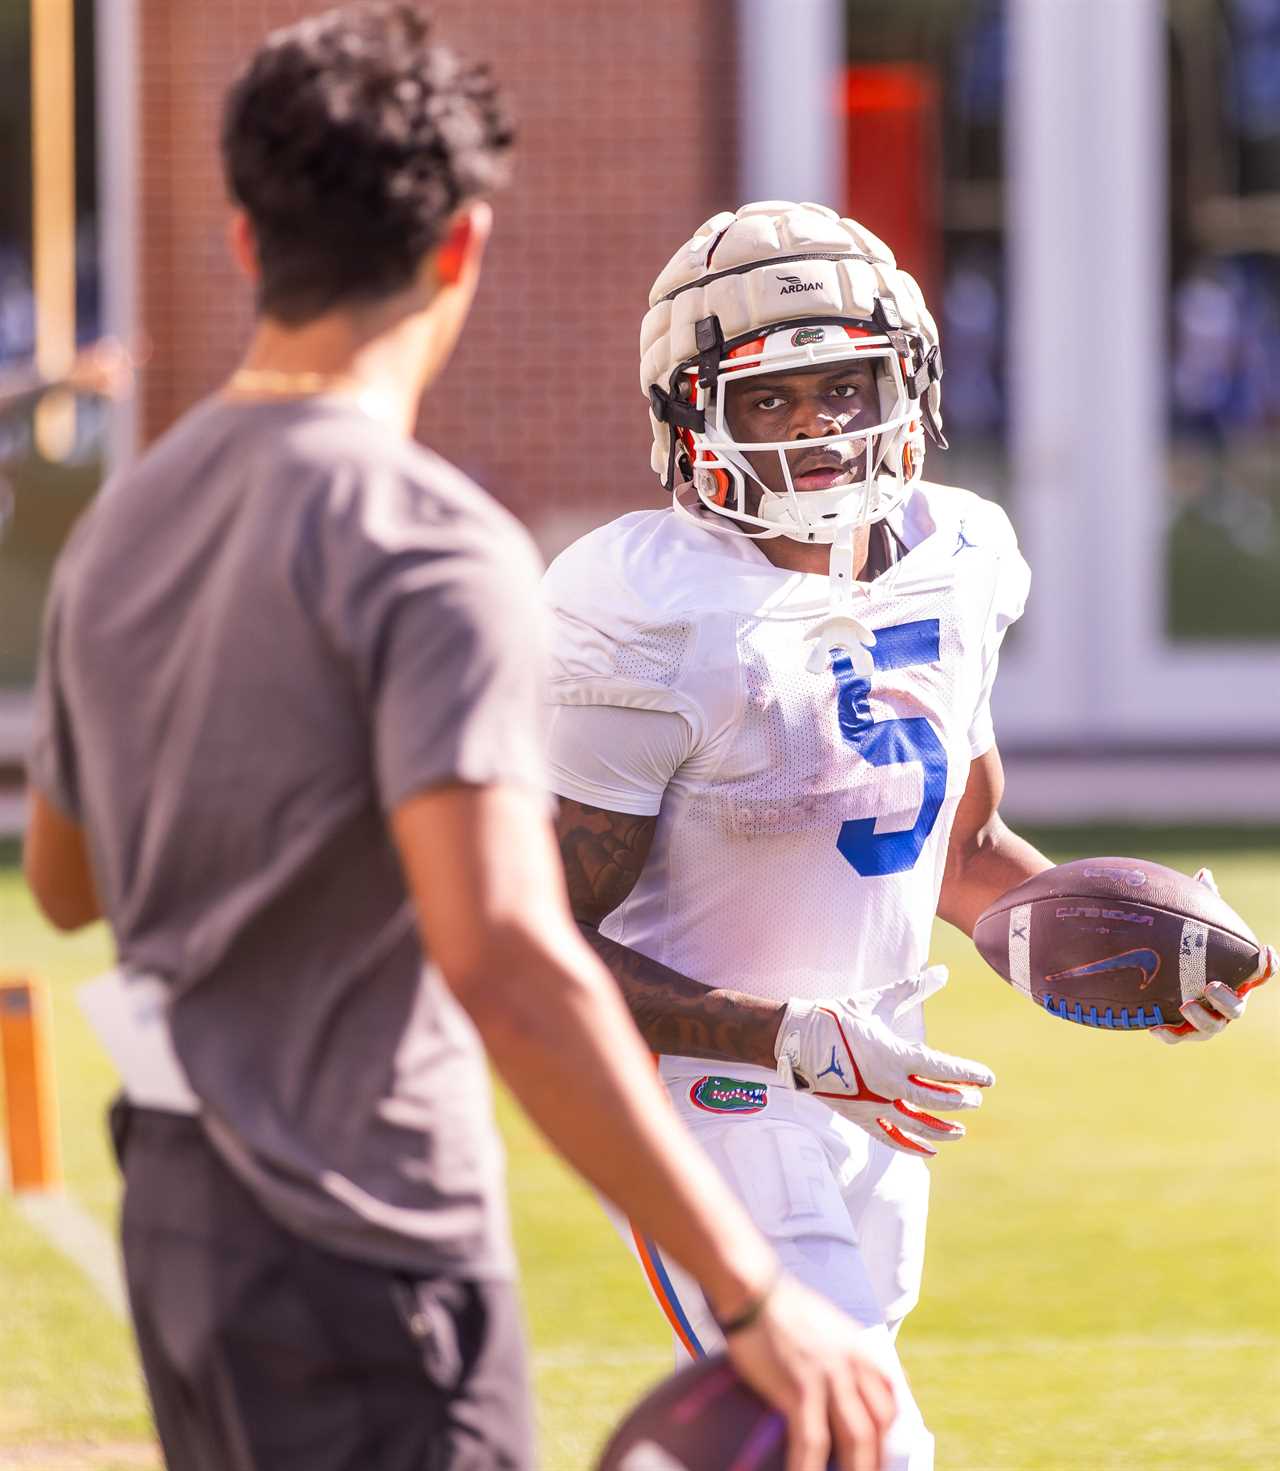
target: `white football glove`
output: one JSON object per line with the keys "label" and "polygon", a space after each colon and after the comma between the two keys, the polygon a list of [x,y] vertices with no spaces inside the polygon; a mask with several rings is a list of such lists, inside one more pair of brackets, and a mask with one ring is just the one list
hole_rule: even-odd
{"label": "white football glove", "polygon": [[[1206,1041],[1220,1034],[1229,1024],[1243,1016],[1246,1008],[1246,993],[1269,980],[1280,970],[1280,958],[1273,947],[1264,944],[1260,953],[1258,967],[1237,989],[1218,981],[1209,981],[1202,995],[1184,1003],[1179,1009],[1184,1020],[1181,1024],[1157,1027],[1148,1029],[1163,1042]],[[1216,895],[1219,891],[1210,869],[1203,867],[1193,876]]]}
{"label": "white football glove", "polygon": [[780,1074],[868,1132],[874,1138],[904,1152],[932,1157],[937,1152],[930,1141],[946,1141],[963,1137],[964,1127],[923,1110],[959,1111],[979,1107],[982,1089],[994,1083],[994,1074],[980,1063],[949,1055],[899,1036],[889,1025],[943,986],[948,975],[945,967],[933,965],[919,974],[852,997],[816,1001],[794,1000],[786,1007],[775,1048]]}

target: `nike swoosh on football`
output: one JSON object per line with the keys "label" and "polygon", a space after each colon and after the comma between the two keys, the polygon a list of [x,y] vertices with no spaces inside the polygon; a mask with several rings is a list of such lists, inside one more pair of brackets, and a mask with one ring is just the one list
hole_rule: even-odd
{"label": "nike swoosh on football", "polygon": [[1148,947],[1124,952],[1120,954],[1059,972],[1045,978],[1047,983],[1129,969],[1140,969],[1144,976],[1137,989],[1145,990],[1154,979],[1160,968],[1160,955]]}

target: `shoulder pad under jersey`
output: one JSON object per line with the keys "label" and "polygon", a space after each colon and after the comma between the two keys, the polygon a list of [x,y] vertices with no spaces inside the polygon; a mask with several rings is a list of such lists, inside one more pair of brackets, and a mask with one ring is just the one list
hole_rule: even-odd
{"label": "shoulder pad under jersey", "polygon": [[558,703],[611,703],[681,711],[700,729],[705,694],[685,688],[699,628],[709,614],[716,576],[725,576],[724,556],[737,557],[737,550],[665,509],[628,514],[583,536],[554,559],[544,578],[544,592],[551,615],[551,698]]}
{"label": "shoulder pad under jersey", "polygon": [[952,562],[958,577],[979,576],[985,583],[993,576],[992,613],[1001,629],[1017,619],[1023,612],[1030,585],[1030,571],[1019,549],[1016,534],[1008,515],[999,504],[962,488],[921,481],[915,488],[905,514],[909,545],[913,543],[912,530],[930,527],[939,540],[939,554]]}

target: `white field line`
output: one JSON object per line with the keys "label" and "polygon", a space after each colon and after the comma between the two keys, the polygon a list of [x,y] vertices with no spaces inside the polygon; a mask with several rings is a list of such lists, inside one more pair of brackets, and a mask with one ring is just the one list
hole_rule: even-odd
{"label": "white field line", "polygon": [[[967,1339],[957,1342],[899,1340],[900,1355],[908,1364],[914,1359],[960,1355],[964,1357],[1034,1356],[1061,1357],[1074,1353],[1166,1351],[1181,1353],[1211,1353],[1241,1349],[1275,1350],[1280,1343],[1279,1335],[1261,1333],[1164,1336],[1156,1334],[1128,1334],[1108,1336],[1075,1336],[1019,1338]],[[670,1352],[655,1348],[598,1350],[566,1346],[536,1352],[534,1359],[536,1369],[584,1368],[596,1363],[613,1367],[652,1366],[660,1369],[669,1363]]]}
{"label": "white field line", "polygon": [[[1168,1335],[1146,1334],[969,1338],[960,1343],[905,1339],[900,1345],[904,1360],[962,1354],[967,1358],[1011,1355],[1056,1357],[1077,1352],[1139,1352],[1152,1350],[1190,1354],[1247,1349],[1275,1349],[1280,1339],[1277,1335],[1262,1333]],[[94,1218],[66,1194],[29,1194],[18,1195],[14,1201],[20,1214],[84,1274],[113,1311],[122,1317],[127,1315],[127,1298],[115,1239]],[[594,1364],[622,1367],[650,1365],[660,1370],[670,1362],[670,1352],[663,1348],[610,1349],[564,1346],[540,1351],[535,1356],[535,1367],[548,1369],[585,1367]]]}
{"label": "white field line", "polygon": [[14,1197],[17,1210],[47,1241],[79,1268],[106,1303],[119,1317],[127,1315],[127,1297],[121,1270],[117,1244],[109,1232],[70,1196],[61,1193],[53,1194],[24,1193]]}
{"label": "white field line", "polygon": [[0,1448],[0,1471],[89,1471],[101,1467],[129,1467],[133,1471],[163,1471],[155,1443],[141,1442],[52,1442]]}
{"label": "white field line", "polygon": [[1193,1353],[1208,1353],[1241,1349],[1276,1349],[1280,1344],[1280,1335],[1263,1333],[1173,1335],[1147,1334],[1088,1335],[996,1338],[950,1342],[900,1340],[903,1358],[941,1356],[957,1353],[992,1357],[1008,1354],[1040,1356],[1060,1356],[1074,1352],[1094,1353],[1098,1351],[1137,1352],[1154,1350]]}
{"label": "white field line", "polygon": [[558,1348],[540,1350],[533,1355],[534,1369],[580,1369],[595,1365],[619,1368],[646,1366],[653,1368],[656,1373],[670,1372],[673,1362],[673,1351],[671,1347],[661,1348],[595,1350],[585,1347],[563,1346]]}

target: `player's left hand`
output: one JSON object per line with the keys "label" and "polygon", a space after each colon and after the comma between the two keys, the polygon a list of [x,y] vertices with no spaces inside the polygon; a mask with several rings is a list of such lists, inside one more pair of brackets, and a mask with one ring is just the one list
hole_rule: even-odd
{"label": "player's left hand", "polygon": [[946,982],[946,968],[934,965],[919,974],[870,991],[831,1000],[794,1000],[787,1005],[775,1047],[781,1074],[790,1073],[798,1085],[882,1142],[900,1151],[925,1156],[937,1154],[933,1144],[963,1138],[965,1128],[935,1114],[979,1107],[982,1089],[994,1083],[994,1074],[981,1063],[943,1053],[900,1035],[891,1025]]}
{"label": "player's left hand", "polygon": [[[1219,1035],[1232,1022],[1244,1015],[1247,1001],[1246,993],[1269,980],[1280,970],[1280,958],[1273,947],[1265,944],[1260,953],[1258,965],[1252,976],[1235,989],[1217,980],[1209,981],[1202,995],[1183,1004],[1179,1009],[1184,1019],[1181,1024],[1150,1028],[1151,1033],[1165,1043],[1176,1043],[1188,1040],[1205,1041]],[[1194,877],[1216,895],[1219,891],[1211,871],[1203,866]]]}

